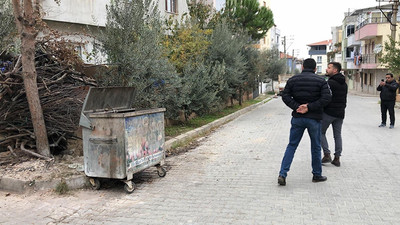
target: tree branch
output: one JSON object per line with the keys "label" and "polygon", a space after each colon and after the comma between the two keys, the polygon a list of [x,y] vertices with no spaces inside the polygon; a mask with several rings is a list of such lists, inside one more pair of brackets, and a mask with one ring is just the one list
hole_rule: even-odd
{"label": "tree branch", "polygon": [[53,160],[53,158],[47,157],[34,152],[25,148],[25,142],[23,142],[22,144],[21,142],[20,148],[23,152],[27,153],[39,158],[46,159],[44,160],[49,161]]}
{"label": "tree branch", "polygon": [[20,1],[18,0],[12,0],[14,16],[15,20],[17,26],[19,31],[21,32],[22,30],[22,21],[23,17],[22,17]]}

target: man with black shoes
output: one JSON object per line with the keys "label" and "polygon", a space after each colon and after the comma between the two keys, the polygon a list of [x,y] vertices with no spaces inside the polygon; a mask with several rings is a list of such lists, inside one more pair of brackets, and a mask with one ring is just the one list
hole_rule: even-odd
{"label": "man with black shoes", "polygon": [[292,109],[292,115],[289,141],[282,161],[281,168],[279,173],[278,182],[281,185],[286,185],[286,178],[295,154],[297,148],[306,128],[308,130],[311,142],[311,146],[313,182],[320,182],[328,180],[325,176],[322,176],[321,151],[321,124],[323,109],[331,100],[331,92],[327,83],[324,78],[315,74],[316,68],[316,63],[314,59],[310,58],[303,61],[303,69],[301,73],[290,78],[287,82],[282,95],[282,99],[286,105]]}
{"label": "man with black shoes", "polygon": [[[330,88],[332,92],[332,99],[330,103],[324,108],[322,123],[322,127],[321,146],[325,155],[322,159],[322,163],[331,163],[336,166],[340,168],[340,158],[342,150],[342,137],[341,133],[343,121],[345,116],[345,110],[347,102],[347,97],[348,87],[345,81],[345,77],[340,73],[341,69],[341,64],[336,62],[330,62],[326,71],[328,77],[329,75],[328,83]],[[330,125],[332,125],[333,133],[335,144],[335,156],[333,162],[331,157],[329,147],[326,136],[326,131]]]}
{"label": "man with black shoes", "polygon": [[377,91],[381,91],[380,95],[381,103],[381,119],[382,119],[381,123],[378,127],[385,127],[386,125],[387,115],[387,111],[389,112],[390,120],[390,124],[389,128],[392,129],[394,128],[395,120],[395,116],[394,109],[396,98],[396,91],[399,86],[398,84],[393,77],[393,73],[387,73],[385,77],[386,79],[386,83],[382,78],[382,80],[377,88]]}

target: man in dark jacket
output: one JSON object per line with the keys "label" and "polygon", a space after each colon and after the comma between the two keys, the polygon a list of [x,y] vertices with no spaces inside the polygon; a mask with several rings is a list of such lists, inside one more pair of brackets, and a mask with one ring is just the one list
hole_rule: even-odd
{"label": "man in dark jacket", "polygon": [[[328,83],[332,92],[332,100],[324,109],[323,117],[322,122],[322,130],[321,145],[324,153],[324,157],[322,159],[322,163],[328,163],[330,162],[334,165],[338,167],[340,166],[340,158],[342,150],[342,139],[341,132],[342,128],[343,120],[345,116],[345,110],[347,101],[347,97],[348,87],[345,81],[345,77],[340,73],[341,69],[341,64],[336,62],[330,62],[326,71],[328,77],[329,75]],[[328,128],[332,124],[333,133],[335,144],[335,156],[333,162],[331,157],[328,143],[326,137],[326,132]]]}
{"label": "man in dark jacket", "polygon": [[328,180],[325,176],[322,176],[321,155],[321,147],[320,143],[321,137],[321,123],[323,108],[331,101],[331,93],[328,85],[324,78],[315,74],[316,68],[316,63],[314,59],[310,58],[304,60],[302,73],[294,76],[288,80],[282,95],[282,99],[286,105],[293,110],[292,115],[289,141],[282,161],[278,179],[278,183],[281,185],[286,185],[286,181],[287,173],[290,169],[291,164],[296,150],[306,128],[308,130],[311,142],[311,146],[313,182],[320,182]]}
{"label": "man in dark jacket", "polygon": [[396,91],[399,86],[395,80],[394,81],[393,74],[391,73],[387,73],[385,77],[386,77],[386,83],[382,78],[382,80],[377,88],[377,91],[381,91],[380,95],[381,103],[381,117],[382,121],[379,127],[385,127],[386,125],[387,115],[387,111],[389,111],[390,121],[390,129],[394,128],[395,120],[394,108],[396,99]]}

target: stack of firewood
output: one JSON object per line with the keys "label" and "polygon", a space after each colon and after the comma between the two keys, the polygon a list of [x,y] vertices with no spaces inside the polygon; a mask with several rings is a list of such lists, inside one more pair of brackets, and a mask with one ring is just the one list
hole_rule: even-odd
{"label": "stack of firewood", "polygon": [[[61,151],[66,148],[66,140],[74,137],[78,128],[81,110],[88,88],[88,86],[96,86],[95,80],[78,71],[74,70],[70,64],[66,63],[59,57],[55,56],[52,50],[47,51],[46,46],[38,44],[36,56],[37,85],[49,140],[49,144],[53,151]],[[12,150],[24,147],[35,149],[35,138],[29,109],[23,82],[22,69],[19,56],[12,60],[14,65],[10,70],[0,73],[0,148]]]}

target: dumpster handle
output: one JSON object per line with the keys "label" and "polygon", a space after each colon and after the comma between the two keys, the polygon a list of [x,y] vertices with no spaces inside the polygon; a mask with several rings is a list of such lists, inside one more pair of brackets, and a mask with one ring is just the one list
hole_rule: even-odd
{"label": "dumpster handle", "polygon": [[94,130],[94,125],[93,127],[91,121],[87,118],[85,114],[81,113],[81,115],[79,125],[81,125],[81,126],[91,130]]}

